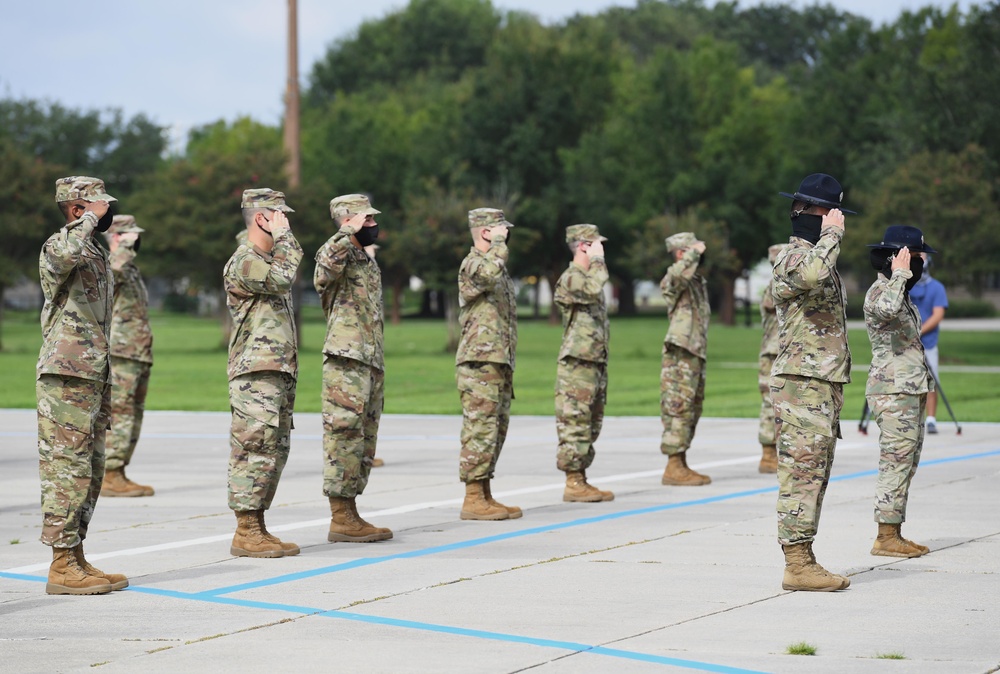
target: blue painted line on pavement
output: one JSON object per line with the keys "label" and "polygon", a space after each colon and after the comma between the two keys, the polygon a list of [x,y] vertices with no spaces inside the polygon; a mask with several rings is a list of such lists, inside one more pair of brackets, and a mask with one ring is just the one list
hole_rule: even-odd
{"label": "blue painted line on pavement", "polygon": [[[358,558],[350,561],[300,572],[280,575],[272,578],[208,590],[197,594],[207,596],[217,596],[305,579],[392,561],[417,558],[474,547],[554,531],[624,518],[720,502],[778,491],[777,485],[675,503],[659,505],[583,518],[437,546],[376,557]],[[922,463],[924,466],[1000,455],[1000,449],[976,454],[930,460]],[[830,481],[839,481],[876,475],[878,470],[869,470],[835,477]]]}
{"label": "blue painted line on pavement", "polygon": [[531,637],[505,633],[472,629],[415,621],[294,605],[255,601],[201,594],[191,594],[145,587],[138,587],[129,589],[136,592],[203,602],[292,613],[300,615],[321,617],[466,637],[513,643],[570,651],[575,653],[588,654],[666,665],[700,671],[724,674],[763,674],[757,671],[705,662],[675,658],[639,652],[580,643]]}

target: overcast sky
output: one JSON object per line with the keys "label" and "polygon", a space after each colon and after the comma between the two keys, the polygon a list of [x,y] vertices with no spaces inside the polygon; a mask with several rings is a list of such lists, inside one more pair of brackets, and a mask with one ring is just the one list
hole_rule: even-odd
{"label": "overcast sky", "polygon": [[[247,115],[269,124],[280,120],[285,76],[286,0],[172,0],[165,2],[133,0],[0,0],[2,23],[0,45],[0,95],[56,101],[73,108],[121,108],[129,116],[143,112],[159,124],[171,127],[175,142],[183,140],[191,126]],[[303,81],[332,40],[351,34],[365,19],[376,19],[406,4],[405,0],[299,0],[300,75]],[[494,0],[495,7],[530,11],[551,24],[578,13],[595,13],[609,6],[632,6],[635,0]],[[931,4],[946,7],[952,3],[940,0],[830,0],[831,4],[879,23],[894,20],[901,11]],[[971,0],[959,0],[958,6],[967,11]],[[761,4],[746,0],[740,6]]]}

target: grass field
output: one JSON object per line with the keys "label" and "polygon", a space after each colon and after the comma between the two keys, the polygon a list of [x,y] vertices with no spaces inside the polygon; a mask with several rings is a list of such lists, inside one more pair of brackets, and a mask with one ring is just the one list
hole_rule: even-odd
{"label": "grass field", "polygon": [[[226,354],[218,321],[168,313],[155,313],[152,317],[155,359],[147,407],[161,410],[228,410]],[[454,381],[454,355],[444,352],[445,324],[439,321],[405,320],[399,325],[386,327],[386,413],[461,413]],[[667,323],[665,318],[613,318],[607,415],[659,415],[660,348]],[[731,327],[713,324],[710,331],[705,416],[756,417],[759,410],[756,366],[760,336],[758,327]],[[524,320],[520,322],[513,414],[552,415],[555,365],[562,329],[541,321]],[[35,363],[40,343],[40,330],[36,313],[7,312],[3,332],[5,350],[0,353],[0,407],[34,408]],[[1000,373],[942,373],[942,383],[960,421],[1000,421]],[[325,326],[316,308],[306,308],[296,411],[317,413],[320,409],[321,355]],[[940,342],[942,365],[1000,366],[1000,333],[943,331]],[[854,382],[845,388],[845,426],[858,417],[863,404],[866,368],[854,370]],[[865,331],[856,329],[849,336],[855,364],[868,364],[871,349]],[[942,404],[937,415],[940,422],[949,418]]]}

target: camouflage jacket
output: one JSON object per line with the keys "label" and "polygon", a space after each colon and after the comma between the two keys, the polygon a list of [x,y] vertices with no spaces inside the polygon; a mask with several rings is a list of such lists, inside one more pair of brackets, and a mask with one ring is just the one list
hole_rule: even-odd
{"label": "camouflage jacket", "polygon": [[850,383],[851,358],[846,332],[846,292],[836,266],[843,229],[828,227],[822,230],[820,240],[815,246],[801,238],[791,237],[788,246],[779,254],[774,266],[772,295],[775,301],[779,325],[779,347],[771,375],[789,374],[816,378],[835,383]]}
{"label": "camouflage jacket", "polygon": [[473,247],[461,265],[458,279],[460,307],[460,321],[462,333],[456,356],[456,365],[468,362],[487,362],[505,364],[515,368],[517,332],[516,300],[513,283],[506,268],[509,252],[505,241],[495,241],[485,253]]}
{"label": "camouflage jacket", "polygon": [[383,317],[383,303],[381,275],[377,263],[352,242],[353,229],[344,226],[330,238],[317,253],[314,281],[327,321],[326,337],[323,349],[324,354],[357,360],[379,370],[384,370]]}
{"label": "camouflage jacket", "polygon": [[589,271],[572,262],[556,283],[554,300],[561,313],[564,331],[561,348],[558,356],[559,360],[569,357],[606,364],[608,359],[609,337],[609,322],[603,287],[610,277],[603,257],[591,258]]}
{"label": "camouflage jacket", "polygon": [[112,312],[113,279],[106,250],[95,242],[92,236],[98,220],[95,214],[87,212],[83,217],[66,225],[45,242],[39,257],[39,271],[44,300],[41,316],[43,342],[37,364],[37,375],[55,374],[102,382],[109,380],[109,349],[108,334]]}
{"label": "camouflage jacket", "polygon": [[678,346],[703,359],[707,352],[707,334],[711,311],[708,297],[706,280],[697,273],[698,264],[700,257],[696,250],[690,248],[680,259],[670,266],[666,274],[661,281],[660,288],[666,303],[670,324],[664,340],[664,350],[669,343]]}
{"label": "camouflage jacket", "polygon": [[132,247],[120,246],[110,256],[110,263],[114,279],[113,308],[110,332],[110,352],[112,356],[153,364],[152,349],[153,338],[148,318],[148,292],[139,270],[133,262],[136,254]]}
{"label": "camouflage jacket", "polygon": [[303,252],[291,231],[286,229],[275,236],[273,249],[267,253],[248,243],[239,246],[224,268],[224,280],[228,306],[233,323],[230,337],[228,375],[230,380],[238,376],[257,371],[281,371],[297,377],[297,337],[292,304],[291,289]]}
{"label": "camouflage jacket", "polygon": [[872,361],[867,382],[866,394],[878,394],[895,393],[918,394],[933,391],[933,384],[924,359],[924,349],[920,337],[921,322],[919,312],[905,291],[905,281],[913,276],[909,269],[895,270],[890,280],[881,274],[867,292],[864,304],[864,312],[867,329],[872,348]]}
{"label": "camouflage jacket", "polygon": [[778,321],[774,299],[772,292],[773,288],[773,278],[768,284],[762,296],[760,303],[760,310],[762,325],[762,337],[759,356],[776,355],[779,351],[778,328]]}

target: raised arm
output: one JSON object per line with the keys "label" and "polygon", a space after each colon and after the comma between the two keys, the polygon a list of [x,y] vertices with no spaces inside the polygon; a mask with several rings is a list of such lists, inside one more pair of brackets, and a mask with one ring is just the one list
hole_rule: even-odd
{"label": "raised arm", "polygon": [[248,253],[231,266],[228,274],[239,288],[251,294],[280,295],[290,291],[303,254],[301,247],[290,230],[286,228],[274,234],[274,247],[270,254]]}
{"label": "raised arm", "polygon": [[505,241],[494,239],[489,248],[485,253],[471,257],[460,272],[460,291],[461,299],[467,303],[474,300],[483,294],[492,291],[504,274],[509,251]]}

